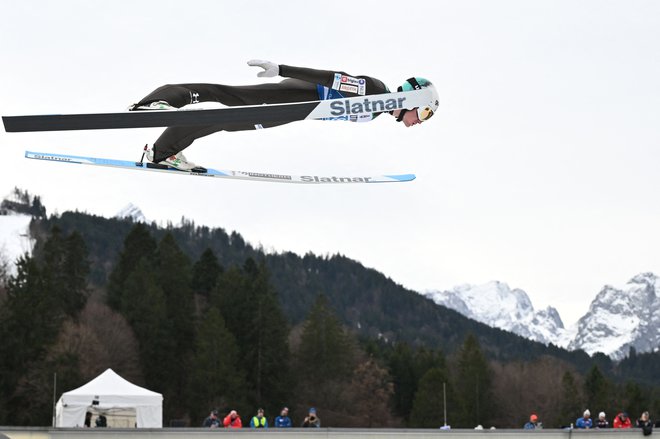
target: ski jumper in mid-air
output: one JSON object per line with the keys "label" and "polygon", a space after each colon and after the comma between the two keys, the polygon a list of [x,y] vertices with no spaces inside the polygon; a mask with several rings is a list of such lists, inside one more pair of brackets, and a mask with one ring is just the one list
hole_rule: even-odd
{"label": "ski jumper in mid-air", "polygon": [[[250,60],[247,65],[262,67],[264,71],[257,73],[258,77],[269,77],[280,76],[288,78],[278,83],[268,83],[244,86],[232,86],[206,83],[165,85],[157,89],[129,108],[130,111],[178,109],[186,105],[204,102],[217,102],[227,106],[238,106],[301,102],[389,93],[387,86],[380,80],[367,76],[352,76],[344,72],[329,71],[280,65],[268,61]],[[199,126],[180,126],[168,127],[154,143],[152,148],[146,148],[146,156],[148,160],[185,171],[205,172],[204,168],[198,166],[186,159],[182,151],[192,144],[194,140],[218,131],[241,131],[272,127],[289,123],[285,122],[252,124],[230,124]],[[397,91],[408,91],[429,87],[432,91],[432,96],[426,106],[418,107],[411,111],[405,109],[388,112],[407,127],[415,125],[429,119],[438,108],[438,96],[432,83],[424,78],[412,77],[399,87]],[[382,113],[351,116],[349,120],[357,122],[370,121]]]}

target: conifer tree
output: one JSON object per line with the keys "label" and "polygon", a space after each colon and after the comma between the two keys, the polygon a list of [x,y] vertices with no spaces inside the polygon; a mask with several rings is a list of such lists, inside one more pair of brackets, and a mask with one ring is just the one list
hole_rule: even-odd
{"label": "conifer tree", "polygon": [[166,329],[166,335],[171,343],[170,360],[167,364],[167,377],[173,393],[178,398],[172,400],[170,408],[174,411],[173,416],[179,417],[184,415],[188,411],[185,405],[188,381],[187,372],[194,342],[194,308],[192,292],[190,287],[191,269],[189,260],[176,243],[172,235],[168,232],[159,243],[155,255],[155,260],[153,266],[156,282],[164,296],[166,315],[164,325]]}
{"label": "conifer tree", "polygon": [[627,411],[633,422],[640,416],[642,412],[648,410],[648,402],[647,398],[639,384],[632,381],[626,381],[624,388],[625,411]]}
{"label": "conifer tree", "polygon": [[313,406],[325,412],[324,421],[331,425],[346,426],[356,426],[351,406],[352,402],[347,396],[358,361],[358,352],[355,339],[342,326],[324,295],[319,295],[303,325],[300,341],[295,357],[296,397],[296,407],[308,407]]}
{"label": "conifer tree", "polygon": [[221,314],[215,307],[210,307],[200,322],[195,343],[195,349],[191,371],[191,406],[193,410],[190,414],[192,419],[208,412],[210,408],[239,407],[244,405],[244,373],[238,369],[239,351],[234,337],[227,329]]}
{"label": "conifer tree", "polygon": [[[39,418],[48,415],[49,404],[43,404],[43,383],[50,383],[52,371],[67,370],[67,376],[77,374],[77,358],[47,357],[48,350],[56,339],[62,323],[67,316],[77,318],[87,299],[87,285],[86,278],[89,268],[85,246],[80,235],[74,233],[64,238],[59,229],[54,227],[38,258],[25,255],[17,261],[17,274],[9,278],[7,286],[7,297],[0,313],[0,393],[12,401],[8,409],[13,422],[24,423],[39,422]],[[5,405],[5,399],[0,405]]]}
{"label": "conifer tree", "polygon": [[561,388],[561,400],[559,412],[559,418],[556,423],[558,426],[567,426],[574,422],[583,411],[582,406],[582,398],[580,392],[580,390],[572,373],[567,371],[562,377]]}
{"label": "conifer tree", "polygon": [[610,389],[611,385],[602,373],[597,365],[593,365],[585,377],[584,387],[584,391],[586,406],[596,413],[608,409],[610,402]]}
{"label": "conifer tree", "polygon": [[208,247],[202,254],[197,262],[193,265],[191,286],[194,294],[198,294],[208,298],[211,292],[216,286],[219,276],[223,270],[214,252]]}
{"label": "conifer tree", "polygon": [[148,387],[165,395],[173,395],[171,379],[171,364],[178,359],[173,355],[174,349],[174,342],[171,337],[171,327],[168,320],[166,298],[164,293],[157,280],[151,264],[145,259],[141,259],[125,280],[125,293],[120,307],[125,310],[123,314],[133,329],[139,344],[140,361],[145,378]]}
{"label": "conifer tree", "polygon": [[275,411],[284,402],[290,393],[291,377],[289,370],[290,354],[288,344],[288,325],[274,290],[269,280],[269,276],[264,263],[258,264],[249,257],[241,269],[233,266],[219,276],[217,287],[212,294],[211,303],[219,308],[231,333],[235,336],[239,346],[240,368],[246,372],[246,386],[249,392],[249,402]]}
{"label": "conifer tree", "polygon": [[388,367],[392,376],[394,389],[393,402],[393,406],[395,413],[402,417],[404,421],[408,421],[417,389],[419,379],[416,375],[416,370],[413,357],[413,352],[409,345],[405,343],[397,343],[391,355],[388,360]]}
{"label": "conifer tree", "polygon": [[49,294],[53,296],[57,307],[63,314],[75,318],[85,305],[88,296],[87,283],[87,276],[89,272],[89,263],[87,257],[87,251],[82,238],[76,231],[67,237],[63,237],[59,228],[54,227],[43,248],[42,267],[43,280]]}
{"label": "conifer tree", "polygon": [[125,288],[129,276],[135,269],[142,258],[145,258],[153,264],[157,244],[144,223],[137,223],[133,227],[124,240],[124,245],[117,262],[109,277],[107,289],[107,302],[110,307],[118,311],[123,311],[120,307],[125,293]]}
{"label": "conifer tree", "polygon": [[[452,387],[449,381],[447,371],[439,367],[435,367],[428,370],[421,379],[419,383],[417,392],[414,399],[413,407],[410,418],[410,426],[418,428],[438,428],[444,424],[445,400],[445,391],[447,396],[446,400],[448,405],[447,410],[449,414],[456,411],[456,406],[455,399]],[[448,419],[448,424],[451,425],[452,418],[450,415]]]}
{"label": "conifer tree", "polygon": [[319,295],[304,324],[300,346],[298,352],[298,373],[303,380],[329,381],[342,378],[350,374],[355,365],[355,347],[351,337],[346,333],[324,295]]}
{"label": "conifer tree", "polygon": [[53,295],[44,294],[45,289],[42,274],[35,259],[26,254],[17,260],[16,274],[9,278],[7,288],[7,297],[0,309],[0,376],[0,398],[6,406],[4,412],[0,412],[0,420],[7,420],[15,408],[12,404],[5,404],[14,393],[19,381],[31,364],[45,354],[47,348],[55,339],[62,317],[57,311],[56,305]]}
{"label": "conifer tree", "polygon": [[210,304],[216,306],[221,313],[225,321],[226,326],[235,337],[239,346],[244,346],[248,341],[245,330],[246,322],[250,321],[251,309],[253,301],[253,290],[250,286],[249,280],[241,269],[235,266],[233,266],[219,276],[217,285],[211,296]]}
{"label": "conifer tree", "polygon": [[492,390],[492,372],[482,352],[477,339],[473,334],[469,334],[458,354],[458,377],[456,385],[457,391],[461,398],[462,406],[462,415],[459,419],[461,427],[473,427],[477,425],[489,425],[495,417]]}
{"label": "conifer tree", "polygon": [[247,337],[247,343],[244,347],[243,363],[248,374],[248,381],[253,389],[254,402],[273,411],[277,410],[286,400],[290,392],[291,382],[289,367],[290,356],[288,341],[288,325],[273,288],[269,281],[269,276],[265,264],[261,263],[252,274],[250,281],[253,299],[250,309],[252,314],[249,326],[245,329]]}

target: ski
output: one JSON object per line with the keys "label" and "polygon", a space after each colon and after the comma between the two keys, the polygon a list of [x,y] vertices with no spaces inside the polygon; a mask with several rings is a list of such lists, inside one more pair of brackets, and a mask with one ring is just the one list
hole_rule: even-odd
{"label": "ski", "polygon": [[7,116],[2,117],[6,132],[21,132],[133,128],[181,126],[195,126],[225,124],[258,124],[296,121],[300,120],[323,119],[348,120],[364,115],[406,108],[410,109],[424,105],[429,101],[431,91],[427,89],[410,91],[306,102],[227,107],[218,109],[194,109],[143,111],[108,113]]}
{"label": "ski", "polygon": [[173,175],[222,178],[229,179],[269,182],[307,184],[344,184],[367,183],[404,182],[415,180],[415,174],[367,176],[358,174],[350,175],[292,175],[272,173],[208,169],[202,173],[196,172],[182,171],[163,165],[146,162],[138,162],[101,158],[26,151],[24,156],[30,159],[108,167],[131,170],[164,172]]}

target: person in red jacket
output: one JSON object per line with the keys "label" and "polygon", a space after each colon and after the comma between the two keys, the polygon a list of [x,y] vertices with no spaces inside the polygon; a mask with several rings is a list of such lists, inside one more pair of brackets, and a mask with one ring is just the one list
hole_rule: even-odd
{"label": "person in red jacket", "polygon": [[615,418],[613,422],[613,428],[632,428],[632,423],[626,412],[620,412]]}
{"label": "person in red jacket", "polygon": [[224,419],[223,421],[223,425],[227,428],[242,428],[242,422],[240,417],[236,411],[232,410]]}

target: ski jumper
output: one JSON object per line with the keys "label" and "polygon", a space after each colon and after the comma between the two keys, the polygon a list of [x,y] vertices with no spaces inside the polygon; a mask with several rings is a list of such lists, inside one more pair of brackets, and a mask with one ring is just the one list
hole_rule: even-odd
{"label": "ski jumper", "polygon": [[[233,86],[201,83],[165,85],[155,90],[140,101],[137,105],[143,105],[162,100],[177,108],[190,104],[204,102],[218,102],[227,106],[237,106],[301,102],[386,93],[389,91],[382,81],[368,76],[352,76],[347,73],[279,65],[279,75],[287,78],[278,83],[268,83],[244,86]],[[153,145],[154,161],[158,162],[183,150],[192,144],[195,139],[220,131],[241,131],[272,127],[289,123],[285,122],[256,124],[232,124],[197,126],[187,126],[167,127]],[[347,117],[342,119],[358,122],[371,120],[380,113],[370,115],[363,115],[359,117]]]}

